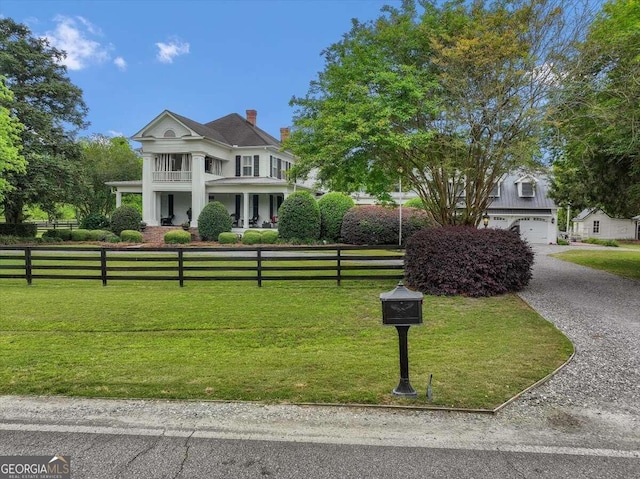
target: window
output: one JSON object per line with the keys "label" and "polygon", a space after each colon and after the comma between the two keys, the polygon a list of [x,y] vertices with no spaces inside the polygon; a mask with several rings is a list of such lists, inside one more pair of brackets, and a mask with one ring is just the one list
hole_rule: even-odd
{"label": "window", "polygon": [[253,160],[252,156],[248,155],[244,156],[242,156],[242,176],[253,176]]}
{"label": "window", "polygon": [[216,158],[206,157],[205,160],[205,172],[211,174],[222,176],[222,161]]}
{"label": "window", "polygon": [[519,184],[519,196],[522,197],[533,197],[535,196],[534,191],[534,184],[531,182],[522,182],[520,183]]}
{"label": "window", "polygon": [[489,195],[491,197],[500,197],[500,182],[494,186]]}
{"label": "window", "polygon": [[270,168],[271,172],[270,175],[273,179],[278,177],[278,170],[277,166],[278,160],[276,157],[271,156],[270,159]]}
{"label": "window", "polygon": [[600,232],[600,221],[598,220],[594,220],[593,223],[593,233],[595,234],[599,234]]}
{"label": "window", "polygon": [[164,133],[164,138],[175,138],[176,136],[175,132],[171,129],[167,129]]}

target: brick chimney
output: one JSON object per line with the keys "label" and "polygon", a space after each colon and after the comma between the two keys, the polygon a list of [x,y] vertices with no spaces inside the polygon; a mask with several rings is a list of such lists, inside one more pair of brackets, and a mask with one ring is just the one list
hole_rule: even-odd
{"label": "brick chimney", "polygon": [[281,143],[284,143],[289,138],[290,134],[290,129],[287,127],[283,127],[281,128],[280,129],[280,139]]}
{"label": "brick chimney", "polygon": [[249,109],[250,110],[246,110],[246,119],[254,126],[256,126],[257,110]]}

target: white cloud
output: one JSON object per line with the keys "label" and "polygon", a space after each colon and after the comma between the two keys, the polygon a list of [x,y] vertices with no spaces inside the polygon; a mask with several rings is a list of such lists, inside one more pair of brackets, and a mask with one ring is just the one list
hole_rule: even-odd
{"label": "white cloud", "polygon": [[108,130],[107,134],[112,137],[124,137],[124,134],[121,132],[113,130]]}
{"label": "white cloud", "polygon": [[127,63],[123,58],[119,56],[114,59],[113,62],[118,68],[119,70],[124,71],[125,71],[127,67]]}
{"label": "white cloud", "polygon": [[67,56],[61,62],[71,70],[80,70],[93,63],[102,63],[106,61],[110,58],[109,51],[111,47],[107,47],[89,37],[101,35],[100,30],[93,25],[87,20],[82,17],[73,17],[57,16],[54,20],[57,24],[55,30],[46,32],[45,36],[53,46],[66,52]]}
{"label": "white cloud", "polygon": [[177,56],[188,54],[190,47],[189,43],[176,39],[174,39],[168,43],[164,43],[160,42],[155,44],[159,50],[156,57],[160,62],[165,63],[173,63],[173,59]]}

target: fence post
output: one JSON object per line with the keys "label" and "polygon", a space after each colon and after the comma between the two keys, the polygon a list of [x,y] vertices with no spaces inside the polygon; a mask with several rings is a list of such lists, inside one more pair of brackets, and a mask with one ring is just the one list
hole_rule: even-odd
{"label": "fence post", "polygon": [[261,253],[262,251],[260,246],[258,246],[257,249],[257,274],[258,286],[261,287],[262,285],[262,257]]}
{"label": "fence post", "polygon": [[24,251],[25,265],[25,275],[28,285],[32,285],[32,263],[31,248],[29,247],[25,247]]}
{"label": "fence post", "polygon": [[179,283],[180,287],[184,287],[184,269],[183,254],[183,250],[181,247],[178,251],[178,271]]}
{"label": "fence post", "polygon": [[339,244],[336,248],[337,254],[337,285],[341,287],[341,249]]}
{"label": "fence post", "polygon": [[107,286],[107,269],[106,252],[106,248],[102,247],[100,251],[101,274],[101,278],[103,286]]}

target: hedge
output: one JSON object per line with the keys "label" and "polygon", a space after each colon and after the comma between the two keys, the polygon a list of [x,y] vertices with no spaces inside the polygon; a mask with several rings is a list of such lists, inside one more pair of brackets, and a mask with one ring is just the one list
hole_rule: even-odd
{"label": "hedge", "polygon": [[232,226],[232,220],[225,206],[220,201],[213,201],[206,205],[201,212],[198,218],[198,234],[203,241],[216,241],[221,233],[226,232],[231,232]]}
{"label": "hedge", "polygon": [[120,233],[120,237],[123,242],[127,242],[140,243],[142,242],[143,236],[141,232],[133,230],[124,230]]}
{"label": "hedge", "polygon": [[123,205],[115,210],[111,217],[111,226],[110,224],[111,231],[118,236],[123,230],[129,230],[140,231],[141,216],[137,209],[127,205]]}
{"label": "hedge", "polygon": [[187,231],[181,230],[172,230],[165,233],[164,238],[164,244],[185,244],[191,242],[191,233]]}
{"label": "hedge", "polygon": [[279,236],[285,240],[317,240],[320,236],[320,212],[318,204],[314,197],[308,191],[299,191],[293,193],[286,198],[278,210],[278,224]]}
{"label": "hedge", "polygon": [[[386,245],[399,244],[399,209],[380,206],[355,206],[346,213],[343,219],[341,233],[342,239],[345,243],[359,245]],[[418,231],[428,226],[428,218],[425,211],[418,208],[402,207],[402,244],[406,243],[406,240]]]}
{"label": "hedge", "polygon": [[236,233],[228,232],[224,232],[219,234],[218,238],[218,242],[221,244],[234,244],[238,243],[238,236]]}
{"label": "hedge", "polygon": [[341,229],[343,218],[347,211],[355,205],[353,199],[349,196],[343,193],[337,192],[331,192],[322,196],[318,201],[318,205],[321,216],[321,230],[320,237],[332,242],[336,242],[340,240],[341,234]]}
{"label": "hedge", "polygon": [[29,238],[35,238],[37,234],[37,225],[34,223],[0,223],[0,235],[5,236],[15,236]]}

